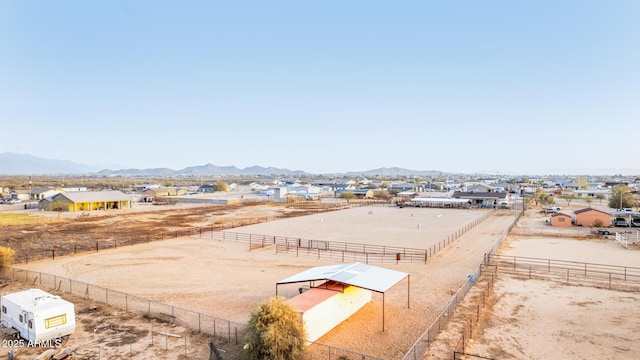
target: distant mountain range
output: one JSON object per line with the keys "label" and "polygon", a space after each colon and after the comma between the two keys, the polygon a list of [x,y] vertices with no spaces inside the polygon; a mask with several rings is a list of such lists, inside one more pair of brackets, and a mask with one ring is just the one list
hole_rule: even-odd
{"label": "distant mountain range", "polygon": [[[218,166],[210,164],[199,166],[188,167],[180,170],[175,170],[167,168],[137,169],[122,169],[118,170],[102,169],[96,166],[86,165],[63,160],[44,159],[29,155],[5,152],[0,154],[0,175],[82,175],[105,176],[152,176],[156,177],[165,176],[278,176],[306,176],[313,175],[301,170],[292,170],[281,168],[254,166],[240,169],[234,166]],[[376,176],[430,176],[447,175],[442,172],[433,170],[429,171],[418,171],[395,167],[386,168],[355,172],[328,174],[324,175],[342,175],[350,177],[361,176],[371,177]]]}
{"label": "distant mountain range", "polygon": [[93,173],[102,169],[93,166],[78,164],[70,161],[62,160],[44,159],[29,155],[6,152],[0,154],[0,174],[5,175],[33,175],[82,174]]}

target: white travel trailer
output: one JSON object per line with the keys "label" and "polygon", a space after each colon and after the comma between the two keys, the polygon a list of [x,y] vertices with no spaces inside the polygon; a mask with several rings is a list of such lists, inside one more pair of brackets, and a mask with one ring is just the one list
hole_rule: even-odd
{"label": "white travel trailer", "polygon": [[15,329],[23,339],[27,340],[31,344],[43,343],[54,339],[58,339],[73,333],[75,329],[75,319],[74,304],[65,300],[58,296],[53,295],[39,289],[31,289],[5,295],[0,298],[1,306],[1,322],[4,327]]}

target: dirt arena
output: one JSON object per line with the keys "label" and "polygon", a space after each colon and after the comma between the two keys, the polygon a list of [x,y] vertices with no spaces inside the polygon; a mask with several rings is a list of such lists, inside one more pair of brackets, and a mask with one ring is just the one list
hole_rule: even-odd
{"label": "dirt arena", "polygon": [[[277,281],[314,266],[337,264],[336,260],[281,254],[269,247],[249,252],[247,243],[221,242],[203,238],[181,238],[90,254],[34,263],[21,267],[71,278],[242,323],[246,322],[251,311],[264,299],[275,294],[275,285]],[[457,289],[477,267],[483,256],[505,232],[514,219],[515,211],[501,210],[424,263],[396,264],[372,264],[410,273],[410,308],[407,308],[407,281],[400,282],[385,295],[385,332],[382,331],[382,295],[374,293],[374,301],[318,341],[322,343],[387,359],[400,358],[443,308]],[[375,207],[364,207],[270,222],[233,229],[237,232],[289,236],[313,239],[375,244],[425,249],[439,242],[486,213],[481,210]],[[297,295],[297,285],[279,288],[279,295],[289,297]]]}

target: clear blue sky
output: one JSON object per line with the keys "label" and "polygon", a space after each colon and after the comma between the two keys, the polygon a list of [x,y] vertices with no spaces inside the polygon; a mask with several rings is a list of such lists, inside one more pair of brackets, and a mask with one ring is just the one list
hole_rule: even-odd
{"label": "clear blue sky", "polygon": [[164,167],[175,169],[199,165],[272,166],[318,173],[356,171],[395,166],[418,170],[512,174],[545,174],[596,173],[606,169],[640,169],[640,1],[372,1],[0,1],[0,150],[95,165],[143,168]]}

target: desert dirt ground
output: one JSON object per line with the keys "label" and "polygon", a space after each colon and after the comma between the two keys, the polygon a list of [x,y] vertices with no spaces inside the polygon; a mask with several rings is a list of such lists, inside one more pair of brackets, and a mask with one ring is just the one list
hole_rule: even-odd
{"label": "desert dirt ground", "polygon": [[[256,305],[264,299],[275,294],[275,282],[312,266],[335,264],[335,260],[276,253],[271,247],[250,251],[245,243],[221,242],[197,236],[174,239],[33,263],[22,267],[67,277],[244,323]],[[385,295],[385,332],[381,330],[382,296],[374,293],[374,301],[318,341],[322,343],[388,359],[399,359],[446,305],[455,291],[478,266],[484,255],[504,233],[513,220],[515,212],[502,209],[438,253],[425,264],[372,264],[410,273],[410,305],[408,309],[406,283],[400,282]],[[539,281],[510,279],[500,276],[495,286],[492,309],[483,328],[486,338],[474,339],[470,352],[482,354],[488,357],[522,359],[550,357],[535,354],[530,348],[540,348],[544,338],[537,339],[531,334],[548,333],[550,328],[556,328],[554,341],[566,338],[568,343],[576,342],[577,333],[595,327],[585,325],[576,320],[576,331],[565,328],[567,320],[560,320],[553,324],[534,319],[556,319],[558,313],[571,313],[561,306],[572,306],[577,314],[588,314],[589,323],[597,322],[602,330],[617,325],[628,335],[639,330],[636,322],[617,324],[621,312],[629,305],[638,306],[638,297],[632,293],[612,294],[609,290],[580,288],[585,294],[578,294],[575,288]],[[313,239],[390,245],[426,249],[485,213],[479,210],[396,208],[375,206],[297,217],[230,229],[235,232],[287,236]],[[632,266],[640,264],[638,249],[625,250],[610,240],[596,238],[583,228],[554,229],[545,222],[547,218],[532,208],[519,223],[500,249],[505,254]],[[185,207],[151,212],[131,211],[125,215],[92,219],[104,232],[111,228],[116,232],[133,231],[139,223],[143,229],[173,230],[185,226],[206,226],[214,222],[257,216],[266,217],[286,210],[261,206],[229,210],[207,207],[192,209]],[[98,350],[105,354],[145,359],[144,350],[164,325],[171,334],[184,334],[181,338],[167,337],[167,345],[173,340],[175,349],[164,349],[154,340],[156,358],[182,358],[186,347],[189,358],[206,358],[208,342],[178,325],[158,322],[154,332],[149,322],[99,305],[97,311],[113,312],[112,318],[125,317],[127,326],[136,326],[139,340],[126,345],[122,331],[109,330],[113,336]],[[640,352],[621,335],[606,333],[608,347],[621,348],[616,357],[602,351],[602,357],[558,356],[553,358],[636,358]],[[86,330],[70,338],[68,347],[96,343],[97,326],[89,324]],[[453,350],[451,341],[442,341],[443,347],[434,346],[430,359],[450,358]],[[297,295],[297,285],[279,288],[279,295],[288,297]],[[327,358],[322,349],[311,346],[308,359]],[[594,347],[601,346],[597,332],[589,338]],[[233,349],[228,348],[224,358],[238,358]],[[72,223],[57,229],[57,234],[66,234]],[[552,312],[534,312],[542,303]],[[83,311],[93,318],[98,316],[85,309],[96,304],[88,303]],[[85,232],[91,228],[79,220]],[[622,304],[616,308],[608,306],[612,302]],[[32,235],[37,230],[21,229]],[[450,334],[450,339],[457,339],[457,334]],[[556,349],[556,354],[569,354]],[[579,346],[574,355],[582,350]]]}
{"label": "desert dirt ground", "polygon": [[[234,321],[246,322],[251,311],[265,298],[275,295],[275,285],[277,281],[313,266],[336,264],[335,260],[275,253],[273,247],[249,251],[247,244],[214,241],[205,237],[187,237],[87,254],[31,263],[20,267],[71,278],[209,314]],[[410,273],[410,307],[407,308],[407,282],[401,282],[385,294],[385,332],[382,331],[382,296],[374,293],[374,300],[360,311],[319,340],[320,343],[388,359],[400,358],[449,301],[451,296],[477,267],[484,255],[505,232],[514,219],[515,212],[503,209],[487,219],[429,259],[427,263],[372,264]],[[425,249],[441,241],[484,214],[486,210],[470,210],[386,207],[377,206],[357,208],[275,221],[233,229],[237,232],[289,236],[304,238],[389,245]],[[298,286],[287,286],[279,289],[279,295],[289,297],[296,295]],[[322,349],[309,349],[309,358],[327,358]]]}
{"label": "desert dirt ground", "polygon": [[[498,273],[492,290],[486,298],[487,307],[482,311],[471,341],[466,349],[467,353],[495,359],[640,359],[640,344],[635,336],[640,330],[640,319],[637,315],[640,304],[640,293],[636,292],[566,284],[538,279],[525,279]],[[633,267],[640,267],[640,246],[632,245],[626,250],[611,237],[605,238],[590,234],[588,228],[575,227],[563,229],[550,227],[546,221],[549,216],[530,209],[498,250],[501,255],[517,256]],[[477,304],[483,303],[478,296],[470,295],[459,309],[460,314],[447,325],[425,359],[438,359],[451,355],[455,346],[461,337],[462,323],[474,318]],[[574,211],[585,206],[576,205]],[[616,229],[623,232],[630,229]]]}

